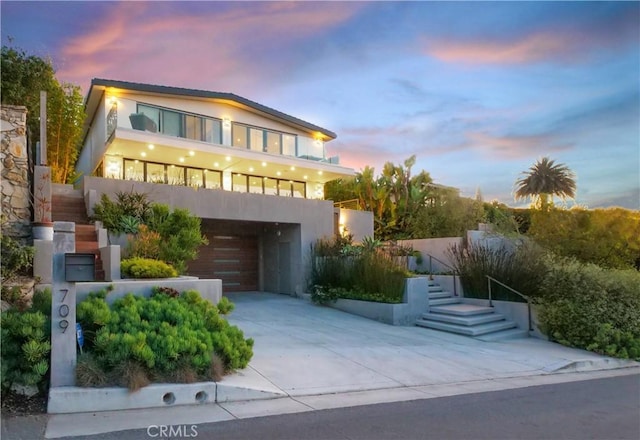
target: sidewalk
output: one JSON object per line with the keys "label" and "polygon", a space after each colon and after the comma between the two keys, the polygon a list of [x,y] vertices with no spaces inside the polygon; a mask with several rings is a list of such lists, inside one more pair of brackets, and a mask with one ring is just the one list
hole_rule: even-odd
{"label": "sidewalk", "polygon": [[[499,342],[485,342],[465,337],[417,327],[394,327],[290,297],[261,293],[230,294],[237,308],[228,319],[255,340],[254,356],[248,368],[225,378],[220,385],[256,390],[256,394],[271,399],[241,401],[183,407],[169,407],[157,409],[59,415],[49,416],[46,430],[46,438],[54,438],[140,428],[155,424],[194,424],[261,416],[387,402],[421,399],[630,374],[640,374],[640,364],[614,359],[540,340],[529,338]],[[12,439],[32,438],[7,429],[23,426],[27,420],[3,424],[2,437]]]}

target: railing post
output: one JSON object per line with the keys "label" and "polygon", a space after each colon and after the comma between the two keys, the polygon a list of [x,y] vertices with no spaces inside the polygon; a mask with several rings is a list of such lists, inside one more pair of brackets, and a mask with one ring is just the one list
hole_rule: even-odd
{"label": "railing post", "polygon": [[433,280],[433,276],[432,261],[432,257],[433,256],[429,255],[429,268],[430,280]]}
{"label": "railing post", "polygon": [[492,303],[492,299],[491,282],[491,278],[487,276],[488,284],[489,303],[489,306],[492,307],[493,307]]}
{"label": "railing post", "polygon": [[532,321],[531,316],[531,305],[529,301],[527,299],[528,311],[529,331],[533,331]]}
{"label": "railing post", "polygon": [[454,296],[458,296],[457,293],[457,287],[456,274],[454,270],[453,272],[453,284]]}

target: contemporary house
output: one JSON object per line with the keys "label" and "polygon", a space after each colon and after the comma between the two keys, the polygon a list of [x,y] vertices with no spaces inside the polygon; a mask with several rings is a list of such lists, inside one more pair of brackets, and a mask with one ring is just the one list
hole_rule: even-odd
{"label": "contemporary house", "polygon": [[293,294],[305,291],[310,244],[322,237],[329,237],[346,229],[357,239],[373,235],[372,213],[334,208],[333,202],[323,200],[323,185],[330,180],[353,176],[354,170],[340,165],[338,157],[327,157],[325,145],[337,136],[331,131],[233,94],[101,79],[94,79],[85,101],[86,118],[83,146],[76,169],[82,173],[81,188],[90,212],[102,194],[133,191],[146,193],[150,200],[188,209],[202,219],[202,229],[210,244],[201,248],[198,260],[189,264],[189,274],[205,278],[221,278],[225,291],[266,291]]}

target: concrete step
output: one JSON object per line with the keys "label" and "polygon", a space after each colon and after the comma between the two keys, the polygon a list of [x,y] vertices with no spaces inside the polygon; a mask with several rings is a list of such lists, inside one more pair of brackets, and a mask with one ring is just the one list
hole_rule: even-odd
{"label": "concrete step", "polygon": [[59,195],[77,197],[82,197],[82,191],[79,189],[74,189],[73,185],[69,184],[64,184],[52,183],[52,194],[54,197]]}
{"label": "concrete step", "polygon": [[451,303],[444,305],[434,306],[430,301],[430,306],[429,311],[432,313],[439,313],[460,316],[468,316],[485,314],[494,313],[495,309],[491,307],[478,306],[469,304],[463,304],[461,299],[457,299],[457,303]]}
{"label": "concrete step", "polygon": [[463,301],[459,298],[448,296],[450,297],[444,298],[429,300],[429,305],[431,309],[434,306],[441,306],[459,304]]}
{"label": "concrete step", "polygon": [[75,243],[76,247],[76,253],[93,253],[97,255],[99,255],[99,251],[98,242],[96,241],[79,241]]}
{"label": "concrete step", "polygon": [[434,299],[449,298],[453,298],[453,296],[451,292],[445,291],[442,291],[438,292],[429,292],[428,297],[430,300]]}
{"label": "concrete step", "polygon": [[439,292],[443,291],[442,287],[439,285],[435,284],[433,285],[429,285],[428,287],[428,291],[431,292]]}
{"label": "concrete step", "polygon": [[483,324],[505,320],[505,316],[498,313],[494,313],[466,316],[459,316],[440,313],[426,313],[421,316],[423,320],[443,322],[460,325],[471,326]]}
{"label": "concrete step", "polygon": [[513,329],[504,330],[496,332],[478,336],[477,339],[487,342],[494,342],[506,340],[525,338],[529,337],[529,331],[518,328],[511,328]]}
{"label": "concrete step", "polygon": [[419,319],[416,323],[416,325],[432,329],[441,330],[453,333],[469,336],[478,336],[509,329],[515,328],[518,326],[514,323],[516,322],[503,320],[504,321],[494,322],[472,326],[467,326],[435,321]]}

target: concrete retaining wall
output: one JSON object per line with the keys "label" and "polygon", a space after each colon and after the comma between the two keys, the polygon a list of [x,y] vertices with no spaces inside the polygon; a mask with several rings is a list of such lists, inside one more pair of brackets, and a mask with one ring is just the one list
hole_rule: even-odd
{"label": "concrete retaining wall", "polygon": [[345,299],[338,299],[335,303],[329,304],[329,306],[343,311],[392,325],[414,325],[417,319],[428,310],[428,280],[426,277],[406,278],[403,303],[395,304],[381,303],[365,301]]}
{"label": "concrete retaining wall", "polygon": [[113,290],[108,294],[106,299],[109,304],[113,303],[117,299],[121,298],[130,293],[147,297],[151,295],[153,287],[160,286],[173,288],[181,292],[188,290],[196,290],[200,293],[201,297],[208,300],[214,304],[218,303],[222,296],[222,281],[218,279],[199,279],[195,277],[181,277],[177,278],[140,280],[122,280],[110,282],[96,282],[76,283],[76,303],[80,302],[86,298],[90,292],[98,291],[113,286]]}

